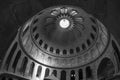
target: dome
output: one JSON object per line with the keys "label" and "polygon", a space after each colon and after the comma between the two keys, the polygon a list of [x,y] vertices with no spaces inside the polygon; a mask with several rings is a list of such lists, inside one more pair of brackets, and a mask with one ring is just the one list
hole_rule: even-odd
{"label": "dome", "polygon": [[[95,51],[98,51],[96,55],[96,59],[99,53],[99,55],[103,52],[99,52],[99,49],[96,47],[102,47],[100,51],[103,51],[107,43],[107,33],[106,29],[102,26],[100,22],[92,16],[88,14],[83,10],[80,8],[73,7],[69,6],[60,6],[58,7],[52,7],[41,11],[33,17],[25,24],[21,30],[20,35],[21,42],[23,47],[25,50],[26,54],[30,56],[30,57],[43,64],[54,67],[67,68],[77,67],[88,63],[94,59],[90,57],[90,56],[94,55]],[[63,23],[63,24],[67,21],[68,24],[66,28],[64,28],[59,24]],[[100,39],[104,39],[103,36],[105,36],[106,42],[105,42]],[[104,30],[104,33],[101,31]],[[72,61],[71,62],[71,63],[68,62]],[[65,19],[66,21],[63,20]]]}
{"label": "dome", "polygon": [[[1,70],[4,74],[13,76],[16,75],[15,79],[19,78],[23,80],[41,80],[49,78],[51,78],[51,80],[73,80],[77,79],[82,80],[90,79],[93,80],[97,80],[103,78],[101,72],[102,71],[106,69],[111,71],[111,73],[115,73],[115,69],[109,69],[109,66],[114,67],[114,64],[112,63],[111,56],[112,51],[117,47],[116,42],[117,41],[113,42],[110,41],[115,41],[113,37],[108,31],[102,23],[97,19],[82,9],[81,8],[67,5],[63,5],[61,6],[56,6],[45,9],[39,12],[27,21],[24,25],[20,27],[16,36],[10,47],[6,53],[7,54],[4,59],[2,65]],[[113,47],[111,46],[112,42],[113,43]],[[106,67],[105,69],[101,68]],[[107,72],[106,73],[108,76]],[[4,80],[5,76],[3,79]]]}

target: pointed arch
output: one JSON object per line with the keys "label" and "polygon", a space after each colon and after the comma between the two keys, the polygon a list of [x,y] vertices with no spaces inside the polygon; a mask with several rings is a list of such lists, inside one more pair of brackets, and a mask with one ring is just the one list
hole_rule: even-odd
{"label": "pointed arch", "polygon": [[98,67],[97,74],[99,80],[105,79],[109,76],[113,75],[115,72],[115,68],[112,61],[108,58],[104,58],[100,63]]}

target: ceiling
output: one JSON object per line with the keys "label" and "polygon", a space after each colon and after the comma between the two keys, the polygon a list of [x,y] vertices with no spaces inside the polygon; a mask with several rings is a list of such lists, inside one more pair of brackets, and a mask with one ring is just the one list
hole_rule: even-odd
{"label": "ceiling", "polygon": [[[27,20],[35,14],[41,10],[48,7],[58,5],[71,5],[80,7],[87,11],[89,13],[93,15],[101,21],[103,22],[103,23],[108,29],[115,37],[120,44],[120,41],[120,8],[120,1],[118,0],[50,0],[52,1],[48,0],[1,0],[0,3],[0,45],[0,51],[1,55],[4,55],[3,53],[6,52],[7,49],[14,38],[17,32],[18,28],[24,24],[26,20]],[[3,56],[0,56],[0,57],[1,58]]]}

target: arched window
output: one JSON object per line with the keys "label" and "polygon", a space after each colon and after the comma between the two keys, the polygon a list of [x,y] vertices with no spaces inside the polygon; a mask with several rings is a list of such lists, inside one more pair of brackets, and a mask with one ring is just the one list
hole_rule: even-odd
{"label": "arched window", "polygon": [[41,65],[40,67],[39,65],[37,72],[36,77],[40,77],[42,69]]}
{"label": "arched window", "polygon": [[92,71],[90,67],[88,67],[90,66],[86,67],[86,78],[92,78]]}
{"label": "arched window", "polygon": [[75,80],[75,72],[76,71],[72,70],[70,75],[71,79],[71,80]]}
{"label": "arched window", "polygon": [[8,69],[9,65],[10,62],[13,56],[18,44],[19,43],[15,42],[7,58],[6,59],[6,63],[5,68]]}
{"label": "arched window", "polygon": [[45,71],[45,77],[49,76],[50,69],[49,71],[48,67]]}
{"label": "arched window", "polygon": [[35,63],[33,61],[30,66],[29,75],[32,77],[35,65]]}
{"label": "arched window", "polygon": [[14,70],[15,71],[18,61],[19,60],[21,55],[21,51],[19,50],[17,53],[17,54],[14,61],[12,66]]}
{"label": "arched window", "polygon": [[118,65],[119,70],[120,68],[120,52],[115,42],[112,40],[112,46],[114,50],[114,54],[116,58]]}
{"label": "arched window", "polygon": [[97,72],[98,80],[102,80],[105,79],[105,80],[109,77],[115,73],[115,68],[112,62],[109,58],[105,58],[100,62]]}
{"label": "arched window", "polygon": [[78,74],[79,72],[79,80],[83,80],[83,73],[82,69],[79,69]]}
{"label": "arched window", "polygon": [[59,80],[66,80],[66,71],[62,70],[64,71],[61,71],[61,79]]}
{"label": "arched window", "polygon": [[22,75],[24,75],[27,65],[28,61],[27,57],[24,57],[23,61],[22,62],[20,72],[24,74]]}

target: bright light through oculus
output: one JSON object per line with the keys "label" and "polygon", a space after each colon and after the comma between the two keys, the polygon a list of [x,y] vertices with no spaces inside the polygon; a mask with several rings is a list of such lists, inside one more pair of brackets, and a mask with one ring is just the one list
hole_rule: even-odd
{"label": "bright light through oculus", "polygon": [[59,23],[60,27],[63,28],[68,28],[70,25],[70,21],[67,19],[61,19]]}

